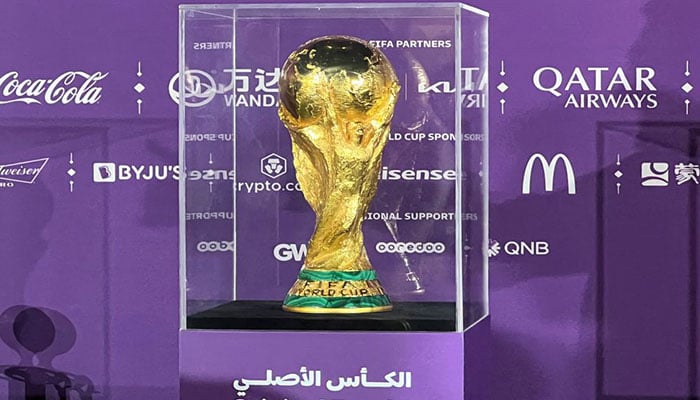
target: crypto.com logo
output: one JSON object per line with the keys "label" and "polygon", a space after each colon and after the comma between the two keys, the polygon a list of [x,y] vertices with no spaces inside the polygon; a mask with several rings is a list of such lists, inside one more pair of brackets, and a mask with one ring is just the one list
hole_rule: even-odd
{"label": "crypto.com logo", "polygon": [[287,160],[283,157],[275,153],[271,153],[261,159],[260,164],[260,173],[272,179],[276,179],[283,175],[287,172]]}
{"label": "crypto.com logo", "polygon": [[97,71],[91,74],[83,71],[69,71],[50,79],[21,79],[18,71],[12,71],[0,76],[0,105],[13,103],[42,104],[42,100],[45,104],[68,104],[87,105],[96,104],[101,98],[102,88],[96,84],[110,74]]}
{"label": "crypto.com logo", "polygon": [[40,174],[50,158],[41,158],[32,160],[0,165],[0,188],[7,187],[13,187],[15,183],[29,184],[33,184]]}
{"label": "crypto.com logo", "polygon": [[541,153],[536,153],[531,156],[526,165],[524,172],[522,186],[522,194],[530,194],[531,188],[532,171],[536,162],[539,161],[543,170],[545,187],[545,191],[549,192],[553,192],[554,179],[557,165],[561,160],[566,170],[567,178],[567,184],[568,194],[576,194],[576,185],[573,167],[568,157],[562,153],[556,154],[549,162]]}
{"label": "crypto.com logo", "polygon": [[[193,69],[185,71],[184,93],[185,91],[185,105],[189,107],[201,107],[207,104],[213,100],[217,94],[217,85],[213,77],[206,72],[198,69]],[[175,74],[171,79],[169,83],[169,93],[172,99],[178,103],[180,98],[179,91],[179,74]]]}

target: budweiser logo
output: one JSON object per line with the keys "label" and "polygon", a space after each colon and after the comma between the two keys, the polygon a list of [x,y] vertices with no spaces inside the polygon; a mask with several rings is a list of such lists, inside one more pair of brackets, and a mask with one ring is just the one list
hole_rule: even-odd
{"label": "budweiser logo", "polygon": [[81,71],[72,71],[66,72],[53,79],[21,79],[17,71],[12,71],[0,76],[0,105],[14,103],[37,104],[75,104],[84,105],[95,104],[101,99],[102,89],[96,84],[109,75],[108,73],[98,72],[91,74]]}
{"label": "budweiser logo", "polygon": [[0,181],[13,182],[19,183],[32,184],[37,178],[45,166],[49,159],[47,158],[41,158],[32,160],[19,162],[10,164],[0,165]]}

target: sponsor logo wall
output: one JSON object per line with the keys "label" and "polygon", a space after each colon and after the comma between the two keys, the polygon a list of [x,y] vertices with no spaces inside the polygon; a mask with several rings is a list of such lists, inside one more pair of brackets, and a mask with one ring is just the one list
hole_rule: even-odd
{"label": "sponsor logo wall", "polygon": [[[494,399],[555,400],[597,400],[651,398],[683,399],[698,395],[696,320],[692,316],[694,267],[692,241],[697,239],[695,214],[699,174],[697,79],[697,4],[691,1],[667,2],[656,1],[577,4],[520,4],[498,1],[480,4],[492,12],[490,71],[463,69],[462,105],[468,109],[490,104],[491,233],[488,248],[491,266]],[[218,126],[188,135],[187,142],[207,149],[199,164],[182,172],[177,162],[177,75],[175,3],[153,6],[129,2],[87,6],[79,16],[63,3],[41,6],[10,4],[0,35],[5,62],[0,71],[0,231],[2,271],[8,277],[0,294],[0,313],[19,305],[40,310],[5,315],[8,322],[31,315],[36,326],[55,326],[59,343],[75,343],[51,363],[34,366],[86,377],[103,398],[173,399],[177,396],[177,309],[167,305],[177,305],[177,180],[183,176],[209,206],[187,209],[186,221],[201,229],[189,249],[220,281],[228,283],[232,251],[245,245],[249,259],[264,259],[274,265],[261,274],[281,277],[273,292],[286,290],[305,254],[312,219],[304,205],[287,143],[270,142],[253,149],[242,166],[232,167],[232,133]],[[435,264],[454,255],[453,237],[435,237],[429,227],[455,224],[454,203],[437,201],[392,203],[382,196],[381,188],[448,199],[457,175],[448,152],[459,134],[444,126],[411,127],[406,115],[389,138],[400,156],[388,154],[380,174],[380,192],[365,220],[367,250],[384,275],[398,283],[392,288],[407,296],[417,278],[430,294]],[[185,102],[195,111],[214,106],[264,111],[275,121],[277,65],[252,64],[214,76],[207,68],[189,70]],[[240,207],[250,207],[240,228],[253,230],[294,220],[292,227],[266,236],[233,239],[230,228],[236,214],[228,200],[235,189]],[[451,79],[408,80],[409,99],[446,99],[457,90]],[[213,39],[193,43],[197,52],[225,51],[230,44]],[[20,364],[16,349],[2,342],[0,365]],[[485,134],[470,126],[461,131],[462,142],[482,142]],[[482,214],[464,209],[462,219],[480,221]],[[388,44],[376,39],[388,53],[400,49],[398,41]],[[254,280],[257,264],[238,278]],[[268,125],[274,138],[287,135]],[[254,132],[238,138],[242,142],[262,133]],[[9,388],[1,387],[0,398],[9,398]],[[615,340],[622,336],[634,351]],[[223,289],[212,296],[229,296]],[[490,77],[490,99],[485,92]]]}

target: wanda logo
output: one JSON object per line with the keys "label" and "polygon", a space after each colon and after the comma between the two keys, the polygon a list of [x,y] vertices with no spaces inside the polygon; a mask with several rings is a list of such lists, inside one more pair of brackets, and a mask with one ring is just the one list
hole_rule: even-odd
{"label": "wanda logo", "polygon": [[67,71],[54,78],[43,79],[22,79],[18,71],[12,71],[0,76],[0,105],[13,103],[36,104],[66,104],[87,105],[96,104],[102,97],[102,88],[97,84],[109,75],[108,73],[96,72],[91,74],[83,71]]}

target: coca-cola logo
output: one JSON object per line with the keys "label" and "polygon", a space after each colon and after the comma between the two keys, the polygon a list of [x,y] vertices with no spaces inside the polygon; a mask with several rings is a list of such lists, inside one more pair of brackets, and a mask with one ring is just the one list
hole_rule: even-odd
{"label": "coca-cola logo", "polygon": [[22,79],[17,71],[12,71],[0,76],[0,105],[14,103],[37,104],[70,104],[85,105],[96,104],[101,99],[102,88],[97,85],[99,81],[107,77],[110,73],[96,72],[91,74],[81,71],[71,71],[65,72],[53,79]]}

